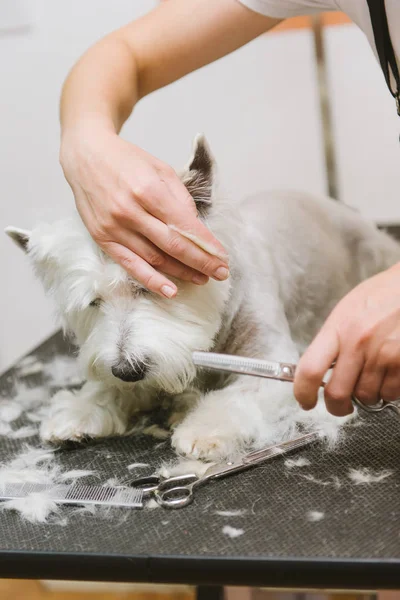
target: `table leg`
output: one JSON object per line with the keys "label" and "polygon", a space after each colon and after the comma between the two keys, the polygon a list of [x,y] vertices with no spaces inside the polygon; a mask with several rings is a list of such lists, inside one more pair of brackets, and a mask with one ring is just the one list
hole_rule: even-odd
{"label": "table leg", "polygon": [[221,586],[198,586],[196,590],[196,600],[224,600],[224,588]]}

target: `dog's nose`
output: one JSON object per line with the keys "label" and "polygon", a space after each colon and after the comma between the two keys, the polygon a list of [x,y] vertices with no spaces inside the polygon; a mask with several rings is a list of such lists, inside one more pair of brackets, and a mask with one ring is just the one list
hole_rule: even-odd
{"label": "dog's nose", "polygon": [[125,382],[135,382],[139,381],[143,379],[146,373],[147,367],[145,363],[136,361],[132,364],[127,361],[124,361],[119,363],[111,369],[114,376],[119,379]]}

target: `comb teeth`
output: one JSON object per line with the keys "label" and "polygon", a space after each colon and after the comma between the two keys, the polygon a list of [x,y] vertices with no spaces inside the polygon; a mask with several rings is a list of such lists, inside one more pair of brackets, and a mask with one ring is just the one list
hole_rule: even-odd
{"label": "comb teeth", "polygon": [[246,358],[235,356],[204,352],[193,352],[192,357],[193,361],[196,366],[233,372],[259,375],[267,377],[276,377],[281,373],[280,363],[270,361]]}
{"label": "comb teeth", "polygon": [[34,484],[5,483],[0,486],[0,500],[8,500],[27,497],[34,493],[45,493],[49,499],[61,504],[97,505],[132,508],[143,508],[143,490],[135,488],[123,487],[116,488],[105,486],[92,486],[79,484],[67,485],[61,485]]}

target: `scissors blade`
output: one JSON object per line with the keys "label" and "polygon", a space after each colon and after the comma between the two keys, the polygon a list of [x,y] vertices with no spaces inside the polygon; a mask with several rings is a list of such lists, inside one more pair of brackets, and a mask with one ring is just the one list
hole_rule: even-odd
{"label": "scissors blade", "polygon": [[290,452],[304,447],[322,438],[322,433],[319,431],[314,431],[280,443],[268,446],[265,448],[249,453],[237,461],[212,465],[204,474],[200,479],[202,482],[211,479],[218,479],[231,474],[242,471],[263,462],[286,454]]}
{"label": "scissors blade", "polygon": [[192,357],[193,363],[197,366],[211,369],[267,378],[276,379],[284,381],[293,381],[295,373],[296,365],[289,363],[285,363],[273,361],[249,358],[245,357],[205,352],[193,352]]}
{"label": "scissors blade", "polygon": [[314,442],[322,439],[323,435],[321,431],[317,430],[309,433],[307,433],[292,439],[270,447],[252,452],[243,457],[243,461],[247,466],[255,465],[266,460],[274,458],[276,456],[282,455],[304,447]]}

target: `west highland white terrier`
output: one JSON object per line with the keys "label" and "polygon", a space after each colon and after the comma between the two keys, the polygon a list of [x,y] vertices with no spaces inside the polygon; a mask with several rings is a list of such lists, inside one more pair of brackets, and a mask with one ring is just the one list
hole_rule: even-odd
{"label": "west highland white terrier", "polygon": [[200,216],[229,252],[231,277],[225,282],[209,281],[204,287],[176,280],[179,295],[170,301],[148,292],[98,248],[78,218],[37,227],[31,232],[10,227],[6,231],[26,252],[46,291],[53,296],[65,330],[72,334],[80,350],[79,356],[87,381],[79,392],[60,391],[53,397],[48,417],[41,425],[41,438],[52,442],[126,434],[139,411],[149,410],[169,398],[174,408],[172,443],[178,453],[208,460],[216,460],[233,455],[250,446],[258,447],[287,438],[299,428],[317,427],[333,438],[344,421],[328,414],[322,401],[314,410],[306,413],[298,407],[290,384],[255,377],[197,372],[191,360],[193,350],[210,351],[295,363],[317,332],[336,303],[360,281],[400,261],[400,245],[349,207],[328,198],[293,192],[267,192],[233,202],[217,193],[215,162],[203,137],[197,136],[193,156],[180,177],[194,199]]}

